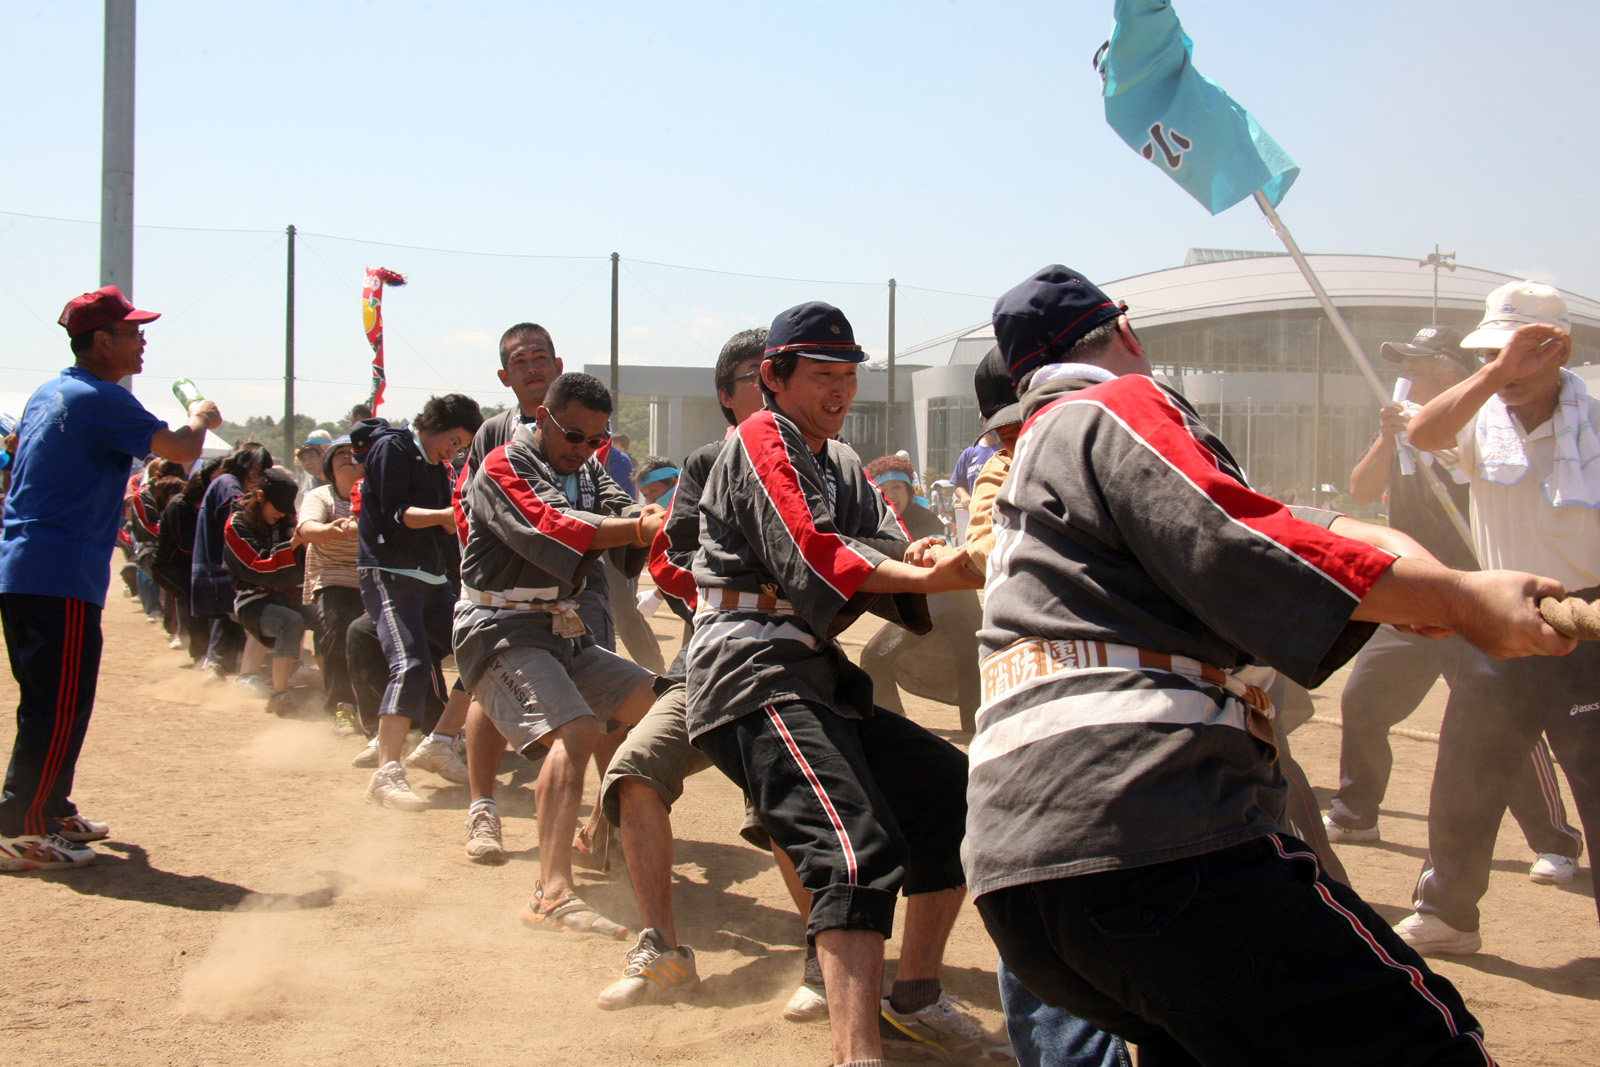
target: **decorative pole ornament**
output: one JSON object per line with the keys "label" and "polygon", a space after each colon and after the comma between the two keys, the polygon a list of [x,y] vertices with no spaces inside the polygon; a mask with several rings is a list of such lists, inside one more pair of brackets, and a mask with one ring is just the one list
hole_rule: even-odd
{"label": "decorative pole ornament", "polygon": [[405,276],[382,267],[367,267],[362,293],[362,306],[365,334],[374,354],[372,362],[372,392],[368,403],[375,416],[383,400],[386,381],[383,340],[382,311],[383,286],[397,287],[406,284]]}

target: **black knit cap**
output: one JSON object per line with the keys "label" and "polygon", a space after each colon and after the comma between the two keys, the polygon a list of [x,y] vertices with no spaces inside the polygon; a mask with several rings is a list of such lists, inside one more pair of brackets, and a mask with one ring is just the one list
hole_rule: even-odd
{"label": "black knit cap", "polygon": [[997,299],[993,314],[994,333],[1012,381],[1017,382],[1030,370],[1050,362],[1099,325],[1122,314],[1124,309],[1084,276],[1057,263],[1044,268]]}
{"label": "black knit cap", "polygon": [[781,312],[773,321],[768,331],[764,355],[767,360],[789,351],[811,358],[831,362],[861,363],[869,357],[855,341],[852,328],[841,310],[824,302],[808,302]]}

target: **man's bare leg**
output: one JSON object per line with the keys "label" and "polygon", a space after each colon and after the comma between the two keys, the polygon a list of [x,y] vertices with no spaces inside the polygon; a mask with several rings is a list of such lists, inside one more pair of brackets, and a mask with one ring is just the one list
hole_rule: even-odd
{"label": "man's bare leg", "polygon": [[466,759],[468,767],[469,790],[472,800],[494,797],[500,759],[507,747],[505,739],[476,700],[471,700],[465,718]]}
{"label": "man's bare leg", "polygon": [[[612,758],[627,734],[626,728],[604,730],[596,742],[593,753],[594,763],[600,782],[590,816],[584,824],[584,838],[592,843],[596,841],[604,815],[598,790],[603,787],[604,778]],[[638,723],[654,703],[654,678],[642,683],[623,700],[612,713],[610,723],[628,727]]]}
{"label": "man's bare leg", "polygon": [[622,845],[643,926],[655,929],[669,947],[677,946],[671,894],[671,877],[674,847],[669,811],[659,792],[639,780],[625,779],[618,784],[620,814],[622,821]]}
{"label": "man's bare leg", "polygon": [[378,736],[379,766],[382,767],[400,760],[406,737],[412,727],[412,721],[406,714],[393,713],[380,715],[378,722]]}
{"label": "man's bare leg", "polygon": [[906,915],[896,982],[924,979],[939,979],[947,941],[965,898],[964,887],[912,895],[906,898]]}
{"label": "man's bare leg", "polygon": [[883,1054],[879,1026],[884,940],[880,934],[867,930],[825,930],[816,935],[815,941],[828,993],[834,1064],[842,1064],[858,1060],[881,1059]]}
{"label": "man's bare leg", "polygon": [[586,764],[601,731],[592,716],[585,716],[561,724],[546,738],[549,750],[535,785],[535,792],[540,849],[541,882],[545,901],[557,900],[573,889],[570,845],[577,826]]}
{"label": "man's bare leg", "polygon": [[462,730],[467,717],[472,698],[470,693],[463,689],[452,689],[447,699],[445,707],[434,729],[435,734],[454,736]]}

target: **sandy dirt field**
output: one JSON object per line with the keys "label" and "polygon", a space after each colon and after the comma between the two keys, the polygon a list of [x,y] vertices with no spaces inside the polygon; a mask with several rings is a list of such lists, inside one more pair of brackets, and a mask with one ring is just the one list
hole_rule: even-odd
{"label": "sandy dirt field", "polygon": [[[86,814],[113,825],[95,866],[69,874],[0,876],[7,949],[0,971],[0,1065],[40,1065],[495,1065],[750,1064],[814,1067],[830,1061],[826,1025],[785,1023],[778,1011],[801,975],[802,929],[768,857],[738,839],[739,793],[713,769],[693,779],[677,809],[676,899],[680,937],[697,950],[703,987],[693,1001],[606,1014],[593,1006],[596,992],[620,973],[624,944],[521,930],[515,912],[534,887],[537,854],[531,780],[514,757],[505,763],[499,799],[512,861],[498,868],[471,865],[461,853],[466,789],[414,771],[411,782],[434,806],[421,814],[375,809],[361,798],[368,773],[347,766],[360,743],[331,737],[325,720],[278,720],[263,714],[263,699],[204,684],[115,589],[105,615],[106,646],[98,701],[73,795]],[[1525,877],[1531,855],[1509,819],[1501,836],[1484,915],[1484,953],[1439,964],[1484,1023],[1490,1048],[1505,1064],[1600,1064],[1600,944],[1588,861],[1571,888],[1538,887]],[[1396,774],[1383,811],[1384,843],[1339,849],[1356,887],[1391,922],[1404,916],[1426,842],[1427,791],[1436,746],[1395,738]],[[945,986],[999,1026],[992,947],[971,907],[963,911],[947,955]],[[1293,746],[1325,804],[1337,776],[1338,729],[1316,720],[1294,733]],[[611,876],[579,874],[585,897],[607,915],[635,927],[637,914],[620,864]],[[955,709],[907,697],[910,715],[954,739]],[[0,745],[10,752],[16,685],[0,671]],[[1342,674],[1315,695],[1318,719],[1336,718]],[[1407,725],[1436,730],[1443,703],[1441,686]],[[680,625],[663,610],[652,622],[670,652]],[[845,636],[854,651],[871,632],[866,623]],[[890,941],[888,974],[899,949]]]}

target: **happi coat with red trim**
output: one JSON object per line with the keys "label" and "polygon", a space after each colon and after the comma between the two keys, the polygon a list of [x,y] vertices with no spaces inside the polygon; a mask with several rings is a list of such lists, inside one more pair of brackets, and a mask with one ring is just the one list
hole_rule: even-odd
{"label": "happi coat with red trim", "polygon": [[517,602],[574,600],[585,588],[587,574],[603,550],[591,548],[598,527],[605,518],[638,514],[637,504],[590,459],[578,473],[580,501],[588,507],[575,506],[564,491],[564,481],[539,451],[531,426],[518,425],[508,443],[489,451],[463,488],[457,514],[467,530],[462,556],[463,599],[453,621],[454,650],[463,684],[472,687],[494,656],[511,647],[540,647],[568,656],[578,647],[593,643],[592,633],[574,640],[554,635],[549,613],[525,610],[504,610],[472,603],[470,590]]}
{"label": "happi coat with red trim", "polygon": [[793,421],[769,409],[745,419],[723,445],[700,493],[700,545],[690,569],[701,596],[688,658],[687,718],[691,737],[770,705],[794,701],[811,701],[847,718],[873,715],[871,679],[845,656],[835,636],[867,611],[923,634],[930,628],[925,597],[905,594],[881,595],[860,592],[860,586],[883,560],[903,558],[910,538],[847,444],[828,440],[820,456],[811,452]]}
{"label": "happi coat with red trim", "polygon": [[243,512],[235,510],[225,521],[223,530],[224,562],[235,592],[234,616],[243,617],[258,612],[268,604],[297,608],[301,604],[304,575],[304,548],[295,546],[292,539],[294,529],[293,516],[261,529],[247,522]]}
{"label": "happi coat with red trim", "polygon": [[[1033,385],[1023,397],[1026,421],[1011,470],[994,503],[996,543],[989,561],[982,642],[984,695],[970,752],[969,812],[963,857],[973,895],[1015,885],[1177,859],[1227,847],[1279,829],[1268,812],[1282,811],[1284,782],[1268,745],[1249,732],[1246,703],[1200,677],[1199,664],[1226,671],[1263,663],[1312,688],[1358,650],[1375,627],[1349,617],[1393,559],[1390,554],[1329,532],[1335,513],[1285,506],[1250,489],[1237,463],[1182,396],[1139,374],[1102,381],[1069,375]],[[1105,654],[1106,645],[1188,661],[1143,669],[1138,653]]]}

